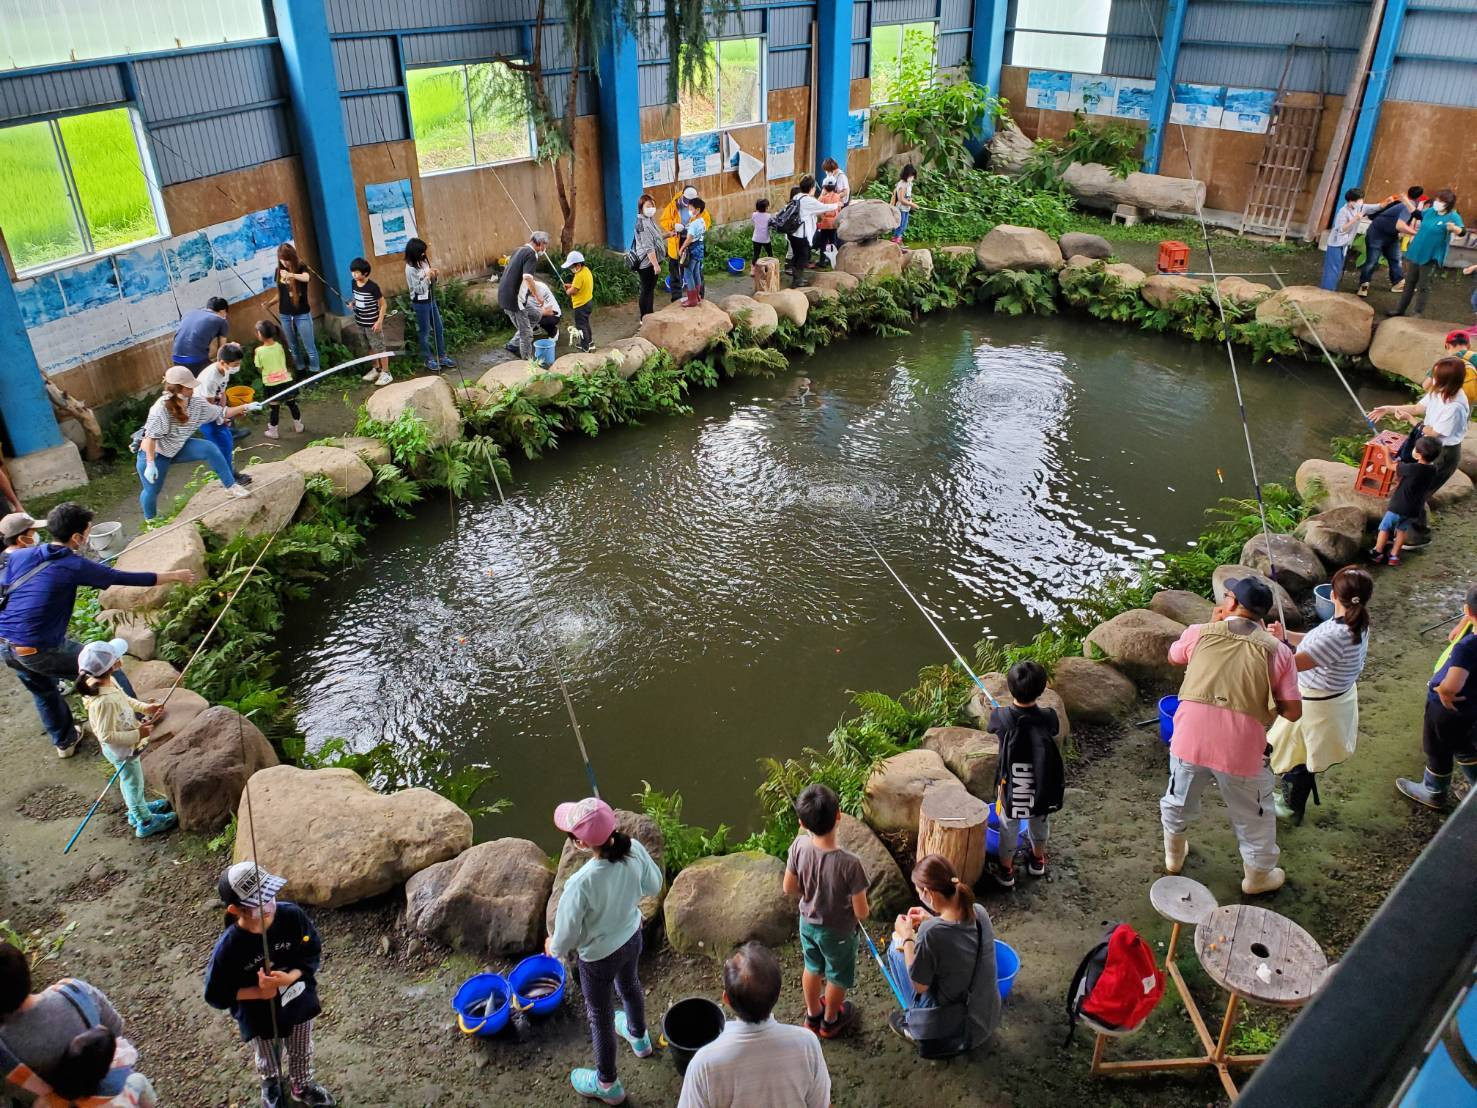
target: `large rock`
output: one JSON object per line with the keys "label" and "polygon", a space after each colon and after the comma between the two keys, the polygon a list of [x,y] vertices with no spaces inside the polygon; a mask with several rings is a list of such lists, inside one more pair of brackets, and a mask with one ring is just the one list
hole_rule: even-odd
{"label": "large rock", "polygon": [[900,221],[898,212],[886,201],[878,199],[856,199],[841,210],[836,219],[836,231],[838,240],[842,243],[859,243],[893,235],[896,231]]}
{"label": "large rock", "polygon": [[1084,256],[1090,259],[1106,259],[1112,255],[1113,249],[1108,240],[1098,235],[1080,232],[1069,232],[1062,235],[1058,241],[1061,254],[1065,257]]}
{"label": "large rock", "polygon": [[1196,214],[1204,205],[1206,185],[1201,181],[1133,171],[1125,177],[1118,177],[1107,166],[1095,163],[1072,163],[1062,175],[1062,181],[1070,193],[1084,206],[1107,210],[1125,204],[1145,210],[1190,215]]}
{"label": "large rock", "polygon": [[990,167],[993,172],[1014,176],[1022,172],[1035,151],[1035,144],[1012,120],[996,130],[988,144]]}
{"label": "large rock", "polygon": [[923,792],[930,786],[942,784],[961,785],[935,750],[919,748],[902,752],[886,759],[873,770],[865,786],[864,819],[871,828],[880,834],[916,835]]}
{"label": "large rock", "polygon": [[1308,517],[1299,524],[1293,533],[1320,557],[1329,570],[1336,570],[1356,561],[1362,552],[1367,520],[1363,512],[1356,508],[1345,507],[1327,510]]}
{"label": "large rock", "polygon": [[1210,620],[1214,605],[1203,597],[1195,593],[1184,590],[1160,590],[1153,595],[1149,603],[1149,609],[1184,625],[1204,623]]}
{"label": "large rock", "polygon": [[1369,361],[1379,370],[1402,377],[1418,385],[1422,383],[1436,361],[1445,355],[1444,336],[1459,325],[1410,317],[1387,317],[1375,329],[1368,350]]}
{"label": "large rock", "polygon": [[[131,572],[164,572],[185,569],[203,578],[205,571],[205,547],[201,534],[193,522],[172,524],[139,536],[130,542],[114,564],[114,568]],[[134,611],[158,607],[177,583],[170,582],[149,586],[110,586],[99,595],[99,603],[103,609]]]}
{"label": "large rock", "polygon": [[[1049,686],[1042,694],[1037,703],[1042,707],[1056,711],[1059,723],[1059,738],[1066,739],[1071,735],[1071,721],[1061,697]],[[1004,673],[991,672],[982,675],[981,680],[987,690],[1000,704],[1008,704],[1012,701]],[[980,692],[976,691],[967,702],[965,712],[981,726],[985,726],[993,707]]]}
{"label": "large rock", "polygon": [[477,382],[478,387],[482,388],[495,398],[502,396],[503,392],[508,389],[521,389],[526,382],[541,370],[530,361],[515,358],[495,364],[481,375]]}
{"label": "large rock", "polygon": [[[183,830],[211,833],[223,828],[236,810],[243,785],[256,771],[279,764],[273,748],[257,727],[234,710],[223,706],[212,706],[199,713],[189,725],[171,736],[162,727],[160,737],[152,738],[142,757],[146,783],[169,798]],[[181,694],[177,694],[168,702],[171,714]],[[177,721],[166,719],[172,730]],[[253,791],[253,805],[258,795]]]}
{"label": "large rock", "polygon": [[533,370],[518,388],[523,395],[538,401],[545,401],[554,399],[564,392],[565,382],[564,376],[552,373],[552,365],[549,370]]}
{"label": "large rock", "polygon": [[169,740],[187,731],[199,716],[211,707],[204,697],[182,686],[171,691],[168,685],[156,687],[135,684],[137,699],[159,703],[167,699],[165,716],[155,727],[150,739],[151,746],[157,744],[162,745]]}
{"label": "large rock", "polygon": [[402,411],[411,410],[427,424],[434,445],[443,445],[461,438],[461,421],[451,386],[441,376],[425,376],[393,383],[375,390],[365,401],[367,414],[373,419],[387,424],[395,422]]}
{"label": "large rock", "polygon": [[903,267],[905,272],[916,272],[925,277],[931,277],[934,270],[934,263],[931,250],[924,248],[905,249]]}
{"label": "large rock", "polygon": [[1168,650],[1184,630],[1185,626],[1158,613],[1145,609],[1129,609],[1093,629],[1087,636],[1084,645],[1084,656],[1091,658],[1099,652],[1113,665],[1135,682],[1173,683],[1179,677],[1180,669],[1168,661]]}
{"label": "large rock", "polygon": [[868,881],[868,898],[872,919],[885,920],[890,916],[904,911],[915,903],[915,894],[910,883],[887,848],[872,830],[862,821],[845,813],[840,813],[837,831],[837,844],[857,855],[861,862]]}
{"label": "large rock", "polygon": [[1104,268],[1104,272],[1115,279],[1124,289],[1132,291],[1141,289],[1149,277],[1146,273],[1133,265],[1123,262],[1107,264]]}
{"label": "large rock", "polygon": [[833,288],[810,285],[805,285],[796,290],[803,294],[810,305],[814,305],[822,301],[839,299],[839,292]]}
{"label": "large rock", "polygon": [[1354,466],[1323,459],[1308,459],[1298,467],[1294,480],[1296,489],[1305,502],[1323,511],[1338,508],[1349,508],[1359,511],[1368,522],[1377,522],[1384,514],[1386,499],[1357,492],[1354,485],[1358,470]]}
{"label": "large rock", "polygon": [[331,482],[334,495],[340,498],[347,498],[357,494],[371,483],[373,475],[368,465],[358,454],[345,449],[331,446],[310,446],[286,457],[285,461],[306,476],[324,476]]}
{"label": "large rock", "polygon": [[503,838],[475,845],[454,858],[428,866],[409,878],[405,887],[407,925],[419,933],[482,958],[510,957],[540,950],[544,935],[545,907],[555,877],[543,852],[534,842],[517,838]]}
{"label": "large rock", "polygon": [[725,959],[738,945],[754,940],[774,948],[790,940],[795,932],[797,902],[782,892],[784,862],[756,850],[703,858],[682,870],[673,881],[664,905],[664,922],[669,943],[677,951],[688,954],[702,953],[719,960]]}
{"label": "large rock", "polygon": [[1271,533],[1269,545],[1268,537],[1258,534],[1246,542],[1241,553],[1241,564],[1250,566],[1280,582],[1294,596],[1306,595],[1314,586],[1328,581],[1328,573],[1316,552],[1307,544],[1292,535]]}
{"label": "large rock", "polygon": [[835,265],[836,270],[858,278],[900,276],[902,271],[902,249],[898,244],[886,239],[862,243],[845,243],[839,249]]}
{"label": "large rock", "polygon": [[648,360],[657,354],[658,350],[649,340],[635,336],[613,342],[611,349],[621,353],[623,361],[618,371],[623,377],[628,379],[636,374]]}
{"label": "large rock", "polygon": [[328,444],[337,446],[356,454],[372,469],[391,462],[391,454],[388,446],[376,438],[365,436],[345,436],[327,440]]}
{"label": "large rock", "polygon": [[754,299],[774,309],[780,319],[786,320],[798,326],[803,326],[808,316],[809,302],[801,293],[794,289],[787,289],[778,291],[757,293]]}
{"label": "large rock", "polygon": [[1351,294],[1334,292],[1311,286],[1289,286],[1262,301],[1256,309],[1255,318],[1258,323],[1288,327],[1297,338],[1315,344],[1314,331],[1331,354],[1360,355],[1369,348],[1373,329],[1374,311],[1367,301]]}
{"label": "large rock", "polygon": [[252,480],[250,496],[239,498],[232,495],[218,483],[212,482],[198,491],[186,504],[182,517],[195,519],[201,527],[217,533],[228,540],[239,535],[272,535],[294,517],[305,493],[306,483],[303,473],[286,460],[249,465],[244,471]]}
{"label": "large rock", "polygon": [[625,358],[613,350],[605,349],[589,352],[575,352],[558,357],[552,364],[548,372],[553,376],[567,377],[598,372],[619,362],[623,364]]}
{"label": "large rock", "polygon": [[1229,276],[1221,279],[1216,286],[1224,301],[1242,306],[1249,306],[1258,304],[1272,294],[1272,288],[1265,284],[1253,282],[1239,276]]}
{"label": "large rock", "polygon": [[1064,264],[1061,249],[1045,232],[1035,228],[1001,224],[990,230],[976,247],[976,259],[981,267],[991,273],[1007,270],[1059,270]]}
{"label": "large rock", "polygon": [[145,689],[168,689],[174,687],[182,678],[181,671],[164,659],[144,660],[126,656],[123,660],[123,671],[136,690]]}
{"label": "large rock", "polygon": [[930,728],[925,733],[921,741],[921,746],[938,754],[948,768],[964,785],[971,794],[988,802],[994,799],[994,786],[999,750],[999,739],[991,733],[973,728],[951,726]]}
{"label": "large rock", "polygon": [[1137,691],[1132,681],[1110,665],[1083,658],[1069,656],[1059,660],[1053,669],[1051,685],[1061,698],[1069,717],[1092,724],[1110,722],[1129,710],[1137,700]]}
{"label": "large rock", "polygon": [[679,365],[699,355],[720,336],[732,330],[732,323],[728,315],[712,301],[703,300],[696,307],[688,308],[678,302],[646,316],[639,324],[638,335],[652,343],[657,348],[666,350]]}
{"label": "large rock", "polygon": [[240,808],[235,860],[249,857],[254,823],[257,860],[262,867],[287,879],[286,897],[311,906],[336,907],[384,893],[430,865],[455,857],[471,847],[472,827],[470,817],[449,800],[425,788],[414,788],[388,795],[377,794],[358,775],[347,769],[307,770],[281,764],[254,774],[250,780],[250,810]]}
{"label": "large rock", "polygon": [[1173,274],[1156,274],[1146,277],[1139,290],[1142,297],[1145,301],[1157,308],[1166,308],[1182,297],[1198,296],[1206,282],[1201,280]]}
{"label": "large rock", "polygon": [[[762,303],[752,297],[740,294],[723,297],[718,304],[730,317],[734,322],[745,322],[758,338],[763,338],[773,333],[779,321],[779,316],[775,306],[767,303]],[[778,295],[774,293],[762,293],[759,295],[770,296]]]}
{"label": "large rock", "polygon": [[1477,478],[1477,434],[1468,433],[1463,439],[1461,445],[1462,450],[1458,464],[1458,469],[1469,477]]}
{"label": "large rock", "polygon": [[1473,491],[1473,480],[1459,469],[1450,476],[1445,484],[1430,496],[1429,505],[1437,509],[1445,509],[1471,496]]}
{"label": "large rock", "polygon": [[477,385],[468,385],[454,388],[453,393],[459,407],[477,410],[488,406],[494,401],[494,393]]}
{"label": "large rock", "polygon": [[1269,622],[1285,617],[1287,628],[1293,630],[1301,629],[1304,624],[1302,614],[1291,594],[1280,583],[1274,582],[1253,567],[1237,564],[1219,566],[1212,574],[1212,590],[1218,605],[1225,597],[1225,580],[1232,578],[1258,577],[1274,592],[1274,605],[1267,618]]}
{"label": "large rock", "polygon": [[831,270],[822,269],[811,273],[809,281],[811,287],[831,289],[838,291],[845,291],[856,287],[859,283],[859,279],[856,275],[839,269]]}
{"label": "large rock", "polygon": [[128,644],[127,654],[144,662],[154,659],[157,646],[157,636],[155,631],[146,621],[143,615],[119,610],[100,610],[97,617],[98,622],[111,627],[114,635],[124,639]]}
{"label": "large rock", "polygon": [[[553,880],[552,890],[548,897],[545,921],[548,932],[552,933],[555,927],[557,907],[568,879],[591,859],[591,854],[576,847],[572,841],[565,840]],[[660,868],[664,864],[665,844],[662,832],[651,818],[643,814],[617,809],[617,828],[642,844]],[[643,924],[650,924],[659,914],[663,897],[661,891],[640,901],[640,908]]]}

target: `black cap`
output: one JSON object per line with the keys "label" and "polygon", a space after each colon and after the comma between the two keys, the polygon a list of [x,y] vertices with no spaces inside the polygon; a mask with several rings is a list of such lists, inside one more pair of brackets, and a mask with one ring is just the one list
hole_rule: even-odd
{"label": "black cap", "polygon": [[1236,599],[1240,606],[1250,612],[1259,619],[1265,619],[1272,609],[1274,604],[1273,592],[1269,585],[1260,577],[1246,577],[1242,578],[1228,578],[1224,583],[1225,590]]}

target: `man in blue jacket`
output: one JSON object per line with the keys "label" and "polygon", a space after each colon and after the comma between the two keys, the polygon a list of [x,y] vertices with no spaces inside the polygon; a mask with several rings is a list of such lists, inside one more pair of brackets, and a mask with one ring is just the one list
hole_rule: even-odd
{"label": "man in blue jacket", "polygon": [[[46,521],[51,541],[12,552],[0,578],[0,639],[4,645],[4,661],[33,696],[39,716],[61,758],[74,755],[81,735],[58,681],[74,682],[78,673],[77,658],[82,645],[66,637],[78,586],[103,588],[114,585],[151,586],[165,582],[193,583],[193,571],[124,572],[85,558],[79,553],[87,542],[94,513],[80,505],[66,501],[51,510]],[[133,690],[120,672],[118,682],[132,696]]]}

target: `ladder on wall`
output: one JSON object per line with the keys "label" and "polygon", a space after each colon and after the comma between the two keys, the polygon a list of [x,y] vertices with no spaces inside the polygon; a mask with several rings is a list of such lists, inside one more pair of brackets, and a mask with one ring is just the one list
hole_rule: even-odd
{"label": "ladder on wall", "polygon": [[1288,49],[1275,97],[1262,153],[1243,214],[1240,232],[1271,236],[1285,241],[1298,202],[1304,188],[1315,149],[1323,112],[1323,96],[1328,84],[1328,53],[1325,39],[1320,45],[1321,78],[1315,94],[1289,92],[1287,83],[1299,50],[1315,49],[1301,44],[1296,36]]}

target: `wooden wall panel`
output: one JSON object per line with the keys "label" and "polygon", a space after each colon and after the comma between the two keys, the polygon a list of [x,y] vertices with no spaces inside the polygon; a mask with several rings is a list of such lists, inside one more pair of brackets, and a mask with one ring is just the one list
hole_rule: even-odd
{"label": "wooden wall panel", "polygon": [[[366,185],[409,179],[417,223],[417,231],[421,232],[427,209],[424,184],[418,173],[414,142],[406,140],[351,148],[351,165],[355,186],[355,197],[363,242],[362,255],[371,263],[374,279],[388,297],[406,287],[402,255],[375,256],[364,190]],[[439,258],[439,250],[434,257]]]}
{"label": "wooden wall panel", "polygon": [[1453,188],[1469,227],[1474,224],[1473,212],[1477,210],[1477,109],[1388,100],[1383,106],[1375,136],[1369,166],[1363,185],[1367,196],[1376,199],[1395,192],[1402,192],[1412,184],[1421,184],[1428,193],[1441,188]]}
{"label": "wooden wall panel", "polygon": [[[847,172],[854,192],[858,192],[877,175],[881,164],[902,150],[902,143],[886,128],[877,124],[874,118],[870,123],[868,146],[862,149],[848,150],[846,160]],[[850,108],[854,111],[868,107],[870,102],[870,78],[862,78],[851,81],[850,98]]]}

